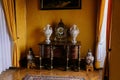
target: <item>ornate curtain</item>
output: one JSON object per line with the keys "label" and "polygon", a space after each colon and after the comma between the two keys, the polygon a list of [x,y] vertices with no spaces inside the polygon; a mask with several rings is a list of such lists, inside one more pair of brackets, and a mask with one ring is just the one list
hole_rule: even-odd
{"label": "ornate curtain", "polygon": [[16,25],[15,20],[15,13],[14,0],[2,0],[3,4],[3,6],[5,14],[6,20],[7,22],[8,30],[12,39],[13,45],[12,49],[13,47],[12,58],[12,66],[15,67],[19,67],[19,63],[20,57],[18,46],[17,37]]}

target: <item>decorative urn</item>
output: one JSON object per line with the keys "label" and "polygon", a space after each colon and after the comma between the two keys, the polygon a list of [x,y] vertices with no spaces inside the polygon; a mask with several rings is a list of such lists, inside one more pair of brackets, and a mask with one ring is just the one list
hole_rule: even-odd
{"label": "decorative urn", "polygon": [[74,24],[70,29],[70,33],[72,40],[71,41],[74,45],[77,41],[76,40],[76,36],[77,37],[79,33],[79,28],[78,30],[77,25]]}
{"label": "decorative urn", "polygon": [[94,61],[94,58],[92,54],[91,49],[89,49],[86,57],[86,61],[87,65],[88,65],[92,66]]}
{"label": "decorative urn", "polygon": [[47,26],[43,29],[46,39],[45,41],[48,45],[51,41],[50,40],[50,37],[52,33],[52,29],[48,23]]}

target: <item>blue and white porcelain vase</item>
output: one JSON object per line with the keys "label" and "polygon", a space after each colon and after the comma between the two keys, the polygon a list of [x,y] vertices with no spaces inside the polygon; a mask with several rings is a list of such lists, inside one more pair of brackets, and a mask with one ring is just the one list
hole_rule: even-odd
{"label": "blue and white porcelain vase", "polygon": [[94,58],[92,54],[91,49],[89,49],[86,57],[86,61],[87,65],[88,65],[92,66],[94,61]]}

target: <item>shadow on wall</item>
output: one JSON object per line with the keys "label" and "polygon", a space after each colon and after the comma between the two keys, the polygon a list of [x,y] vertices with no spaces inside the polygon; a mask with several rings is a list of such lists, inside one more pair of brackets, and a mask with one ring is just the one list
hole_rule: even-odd
{"label": "shadow on wall", "polygon": [[20,62],[19,60],[20,67],[27,67],[27,52],[26,51],[22,51],[20,57]]}

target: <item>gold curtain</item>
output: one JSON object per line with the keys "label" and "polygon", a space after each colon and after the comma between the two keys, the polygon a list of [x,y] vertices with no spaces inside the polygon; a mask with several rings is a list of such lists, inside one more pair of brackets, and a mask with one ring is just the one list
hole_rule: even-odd
{"label": "gold curtain", "polygon": [[107,38],[106,43],[107,41],[106,45],[107,43],[106,48],[107,52],[104,66],[103,76],[103,80],[109,80],[109,74],[110,70],[109,72],[110,61],[110,57],[111,45],[111,30],[112,30],[111,26],[111,22],[112,8],[112,0],[108,0],[108,9],[107,22]]}
{"label": "gold curtain", "polygon": [[12,66],[15,67],[19,67],[19,62],[20,56],[18,48],[17,35],[16,27],[15,16],[15,11],[14,0],[2,0],[4,11],[5,14],[8,27],[8,30],[13,41],[13,45],[12,50],[13,48],[12,59]]}
{"label": "gold curtain", "polygon": [[[98,5],[99,3],[98,10],[97,18],[98,16],[97,20],[98,18],[97,22],[98,20],[97,24],[98,28],[97,26],[97,33],[96,46],[97,44],[96,49],[98,48],[98,44],[100,40],[100,37],[102,25],[103,23],[102,24],[103,20],[104,10],[105,4],[105,0],[98,0]],[[100,62],[96,60],[95,65],[96,68],[100,68]],[[97,51],[95,52],[97,53]],[[98,54],[96,54],[96,55],[97,55]]]}

